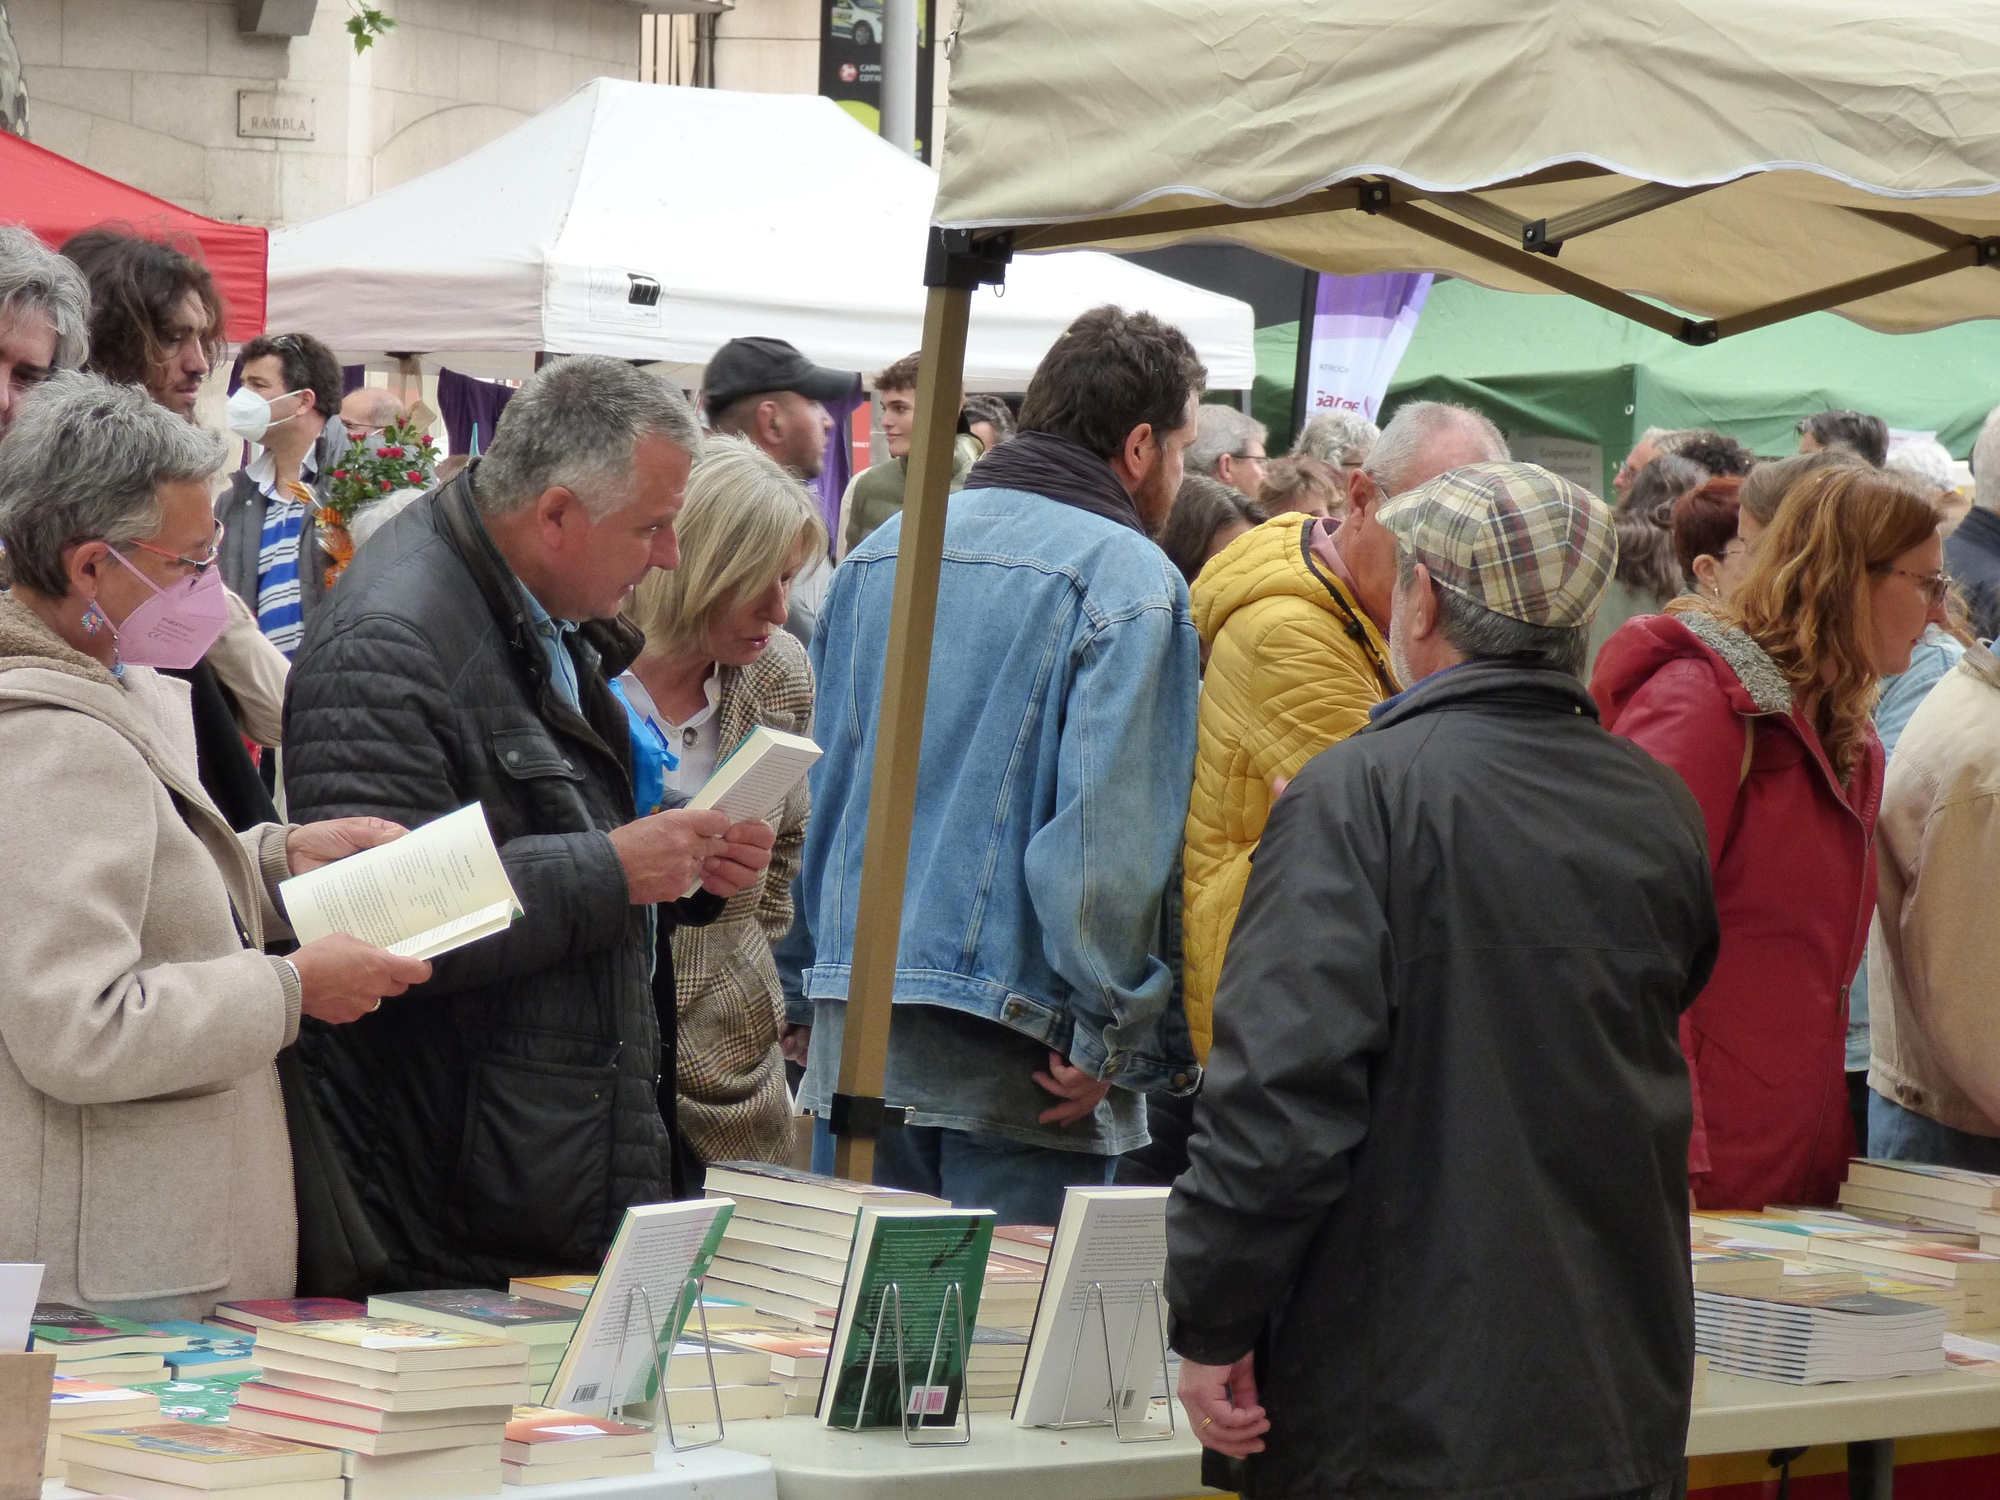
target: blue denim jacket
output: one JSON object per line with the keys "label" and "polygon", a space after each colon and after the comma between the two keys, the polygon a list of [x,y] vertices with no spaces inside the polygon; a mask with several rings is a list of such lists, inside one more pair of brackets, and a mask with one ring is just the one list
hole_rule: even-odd
{"label": "blue denim jacket", "polygon": [[[1023,491],[977,489],[950,498],[894,999],[941,1004],[1002,1023],[1064,1053],[1075,1066],[1137,1092],[1190,1089],[1199,1074],[1160,942],[1162,899],[1179,851],[1191,788],[1199,681],[1198,645],[1184,581],[1152,541],[1108,519]],[[816,962],[805,978],[812,999],[847,998],[901,518],[896,517],[849,553],[830,586],[811,654],[818,685],[814,733],[825,754],[812,771],[813,807],[798,890],[813,931]]]}

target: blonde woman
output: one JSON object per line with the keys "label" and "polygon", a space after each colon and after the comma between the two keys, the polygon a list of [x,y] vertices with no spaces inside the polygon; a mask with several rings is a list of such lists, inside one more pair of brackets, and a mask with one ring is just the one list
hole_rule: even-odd
{"label": "blonde woman", "polygon": [[[647,637],[644,651],[619,681],[633,720],[635,786],[642,815],[669,789],[691,795],[756,725],[799,734],[810,733],[814,686],[804,647],[784,630],[793,580],[826,550],[827,534],[817,506],[797,478],[741,438],[716,437],[694,469],[678,524],[680,567],[650,574],[628,611]],[[791,885],[800,861],[809,802],[803,782],[776,815],[774,856],[760,883],[732,897],[712,926],[674,929],[671,956],[679,1000],[676,1073],[680,1130],[704,1161],[789,1159],[790,1107],[778,1036],[784,1008],[771,948],[792,925]]]}

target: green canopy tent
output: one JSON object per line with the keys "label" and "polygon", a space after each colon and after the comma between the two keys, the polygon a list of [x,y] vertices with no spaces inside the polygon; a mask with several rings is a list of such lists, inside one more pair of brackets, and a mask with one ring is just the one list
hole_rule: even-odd
{"label": "green canopy tent", "polygon": [[[1503,292],[1452,279],[1435,284],[1383,404],[1385,416],[1412,399],[1447,400],[1481,409],[1509,433],[1571,440],[1600,448],[1603,483],[1646,428],[1708,427],[1728,433],[1766,456],[1797,451],[1796,420],[1826,408],[1849,408],[1881,415],[1891,428],[1934,432],[1955,457],[1966,457],[1986,415],[2000,400],[2000,323],[1983,319],[1917,334],[1879,334],[1832,313],[1816,313],[1696,348],[1575,298]],[[1298,325],[1259,329],[1256,413],[1281,433],[1288,427]]]}

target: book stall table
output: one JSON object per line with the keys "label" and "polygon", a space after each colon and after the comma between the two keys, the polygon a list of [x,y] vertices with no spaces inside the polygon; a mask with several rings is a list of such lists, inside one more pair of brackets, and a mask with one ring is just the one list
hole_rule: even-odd
{"label": "book stall table", "polygon": [[[776,1500],[778,1492],[772,1463],[739,1448],[717,1447],[675,1452],[663,1440],[651,1474],[635,1474],[570,1483],[524,1487],[506,1486],[498,1500]],[[44,1481],[41,1500],[97,1500],[57,1480]],[[737,1433],[767,1424],[748,1422],[729,1429],[732,1440]]]}
{"label": "book stall table", "polygon": [[[1775,1450],[1833,1447],[1833,1453],[1809,1454],[1793,1467],[1792,1494],[1800,1500],[1846,1494],[1857,1500],[1919,1500],[2000,1492],[2000,1377],[1959,1371],[1884,1380],[1799,1387],[1710,1372],[1702,1403],[1693,1410],[1687,1449],[1691,1459],[1690,1496],[1753,1494],[1737,1487],[1770,1476],[1764,1457]],[[1737,1475],[1725,1459],[1730,1455],[1755,1456],[1755,1464]],[[1897,1438],[1937,1440],[1904,1444],[1902,1476],[1896,1477]],[[1838,1447],[1846,1445],[1846,1486],[1840,1485]]]}
{"label": "book stall table", "polygon": [[909,1447],[898,1430],[882,1429],[854,1432],[829,1429],[812,1416],[801,1416],[729,1425],[726,1442],[736,1450],[769,1459],[775,1469],[778,1500],[988,1500],[1173,1500],[1206,1493],[1199,1479],[1200,1448],[1181,1418],[1171,1439],[1121,1444],[1108,1426],[1061,1430],[1016,1427],[1004,1414],[974,1416],[969,1445]]}

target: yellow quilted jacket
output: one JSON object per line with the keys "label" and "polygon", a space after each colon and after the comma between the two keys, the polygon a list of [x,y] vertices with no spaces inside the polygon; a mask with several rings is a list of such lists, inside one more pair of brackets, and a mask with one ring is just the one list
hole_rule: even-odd
{"label": "yellow quilted jacket", "polygon": [[1272,778],[1295,776],[1309,759],[1366,724],[1369,708],[1395,690],[1384,637],[1350,591],[1308,548],[1310,516],[1282,514],[1244,534],[1210,562],[1192,588],[1192,614],[1209,657],[1200,700],[1195,776],[1186,831],[1184,940],[1186,1012],[1197,1056],[1205,1063],[1213,1037],[1213,1002],[1226,949],[1272,800]]}

